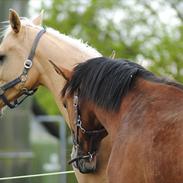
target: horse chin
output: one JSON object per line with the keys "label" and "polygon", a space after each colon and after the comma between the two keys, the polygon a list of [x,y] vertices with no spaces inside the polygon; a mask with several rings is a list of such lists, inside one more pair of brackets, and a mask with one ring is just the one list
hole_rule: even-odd
{"label": "horse chin", "polygon": [[85,174],[90,173],[92,173],[96,171],[96,156],[95,156],[91,159],[93,160],[83,159],[77,160],[77,162],[74,162],[74,167],[78,169],[81,173]]}

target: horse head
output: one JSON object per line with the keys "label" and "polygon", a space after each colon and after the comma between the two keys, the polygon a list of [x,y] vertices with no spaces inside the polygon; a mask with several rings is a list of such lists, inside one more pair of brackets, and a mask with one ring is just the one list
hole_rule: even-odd
{"label": "horse head", "polygon": [[[37,82],[39,75],[37,71],[37,64],[32,65],[33,56],[37,57],[38,55],[35,56],[35,50],[40,39],[44,31],[38,36],[38,32],[41,30],[37,26],[41,24],[41,19],[42,15],[40,15],[33,20],[28,24],[28,20],[24,18],[20,18],[18,14],[14,10],[10,10],[9,15],[9,24],[4,35],[4,37],[0,46],[0,110],[3,106],[7,105],[11,108],[15,107],[19,102],[24,99],[16,100],[16,99],[23,95],[27,96],[33,94],[36,89],[38,84]],[[37,27],[37,30],[31,30],[26,27]],[[32,31],[32,33],[27,35],[28,31]],[[14,104],[10,103],[10,101],[14,101]]]}
{"label": "horse head", "polygon": [[72,78],[73,72],[66,69],[62,67],[59,67],[56,65],[51,61],[50,61],[53,65],[55,69],[58,74],[63,76],[67,82],[64,87],[62,91],[62,98],[63,104],[67,110],[68,112],[69,120],[69,124],[73,138],[73,151],[71,157],[72,158],[70,162],[74,165],[74,167],[78,168],[81,173],[88,173],[95,172],[97,168],[97,151],[99,147],[99,145],[101,141],[107,134],[106,130],[103,127],[97,119],[94,112],[94,105],[80,96],[79,93],[79,89],[75,92],[71,92],[69,88],[67,88],[68,83],[69,83]]}
{"label": "horse head", "polygon": [[[8,26],[6,28],[5,33],[1,34],[0,37],[3,36],[2,44],[0,44],[0,110],[5,106],[5,101],[11,103],[10,107],[17,105],[17,98],[21,97],[24,94],[31,95],[39,85],[46,87],[52,94],[66,122],[68,123],[67,111],[64,108],[60,99],[60,92],[63,87],[65,80],[57,74],[48,60],[54,60],[55,63],[71,70],[75,64],[80,63],[92,58],[102,56],[98,51],[84,43],[83,41],[75,39],[60,33],[52,28],[47,27],[46,32],[39,42],[36,49],[32,64],[26,59],[28,58],[35,39],[39,33],[44,28],[41,26],[42,14],[32,20],[25,18],[19,17],[15,11],[11,10],[10,9]],[[98,154],[99,169],[95,174],[83,175],[76,171],[76,175],[79,182],[93,182],[93,180],[99,182],[106,182],[105,170],[110,149],[106,139],[105,145],[101,146],[106,150],[104,154],[102,150]],[[94,169],[95,165],[91,165],[94,160],[88,163],[90,164],[87,169],[94,170]],[[24,67],[31,68],[25,76],[21,74],[28,71],[24,72]],[[87,160],[84,160],[86,165]],[[76,155],[76,152],[72,153]]]}

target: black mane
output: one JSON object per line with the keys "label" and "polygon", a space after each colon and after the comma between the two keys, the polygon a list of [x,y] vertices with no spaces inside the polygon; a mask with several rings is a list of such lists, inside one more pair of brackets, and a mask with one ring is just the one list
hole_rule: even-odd
{"label": "black mane", "polygon": [[140,76],[146,79],[156,81],[161,81],[154,74],[148,71],[141,66],[133,62],[126,60],[116,60],[108,58],[102,57],[91,59],[83,63],[78,64],[74,69],[73,75],[70,82],[69,80],[62,91],[62,95],[64,96],[67,90],[71,96],[74,92],[79,91],[79,97],[95,102],[98,106],[102,107],[107,110],[118,111],[123,98],[127,93],[134,85],[135,78]]}

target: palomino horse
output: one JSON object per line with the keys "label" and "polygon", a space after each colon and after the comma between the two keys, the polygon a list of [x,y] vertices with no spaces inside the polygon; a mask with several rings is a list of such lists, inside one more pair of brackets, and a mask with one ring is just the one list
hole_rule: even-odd
{"label": "palomino horse", "polygon": [[[53,60],[58,65],[71,69],[76,63],[83,62],[88,59],[101,56],[101,54],[92,48],[79,41],[59,33],[54,30],[49,28],[45,30],[41,26],[41,15],[31,21],[25,18],[20,18],[14,10],[10,10],[9,17],[9,25],[4,34],[3,40],[0,46],[0,109],[7,105],[12,108],[18,105],[25,98],[22,98],[23,95],[28,96],[34,93],[37,88],[42,85],[48,88],[53,95],[58,106],[65,119],[67,121],[67,112],[64,108],[60,99],[60,91],[64,85],[65,80],[58,75],[48,60]],[[77,178],[80,183],[91,183],[95,182],[102,183],[106,182],[106,177],[105,172],[106,166],[110,152],[110,148],[107,141],[110,140],[106,138],[106,140],[101,147],[101,152],[98,159],[98,167],[95,173],[89,174],[82,174],[75,169]],[[90,165],[88,165],[88,171],[90,171]]]}
{"label": "palomino horse", "polygon": [[[100,144],[102,131],[106,130],[110,139],[112,145],[112,149],[109,160],[107,170],[107,176],[110,183],[118,182],[123,183],[179,183],[183,181],[183,86],[176,83],[163,80],[159,78],[139,65],[125,60],[114,60],[102,57],[92,59],[76,66],[72,72],[64,68],[55,66],[56,71],[63,76],[67,81],[62,92],[62,100],[68,111],[70,121],[70,125],[74,135],[75,149],[80,152],[79,156],[90,156],[91,162],[97,152],[97,149]],[[78,166],[82,166],[80,161],[80,157],[74,159]]]}

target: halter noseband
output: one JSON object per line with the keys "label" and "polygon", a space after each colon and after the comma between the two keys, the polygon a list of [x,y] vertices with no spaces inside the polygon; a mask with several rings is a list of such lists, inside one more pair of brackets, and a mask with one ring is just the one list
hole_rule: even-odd
{"label": "halter noseband", "polygon": [[[76,116],[75,118],[76,122],[75,120],[76,129],[74,135],[74,140],[73,138],[74,144],[74,148],[75,146],[76,151],[78,151],[80,147],[79,144],[79,131],[82,131],[80,132],[87,135],[91,135],[100,134],[106,132],[105,128],[94,130],[89,130],[85,129],[82,125],[82,122],[80,114],[79,103],[78,95],[76,93],[74,96],[73,108],[74,106],[75,116]],[[76,161],[76,164],[78,160],[83,159],[89,159],[87,160],[92,161],[93,157],[94,156],[96,152],[88,152],[88,154],[86,155],[82,155],[72,159],[68,162],[70,164]]]}
{"label": "halter noseband", "polygon": [[0,87],[0,99],[2,99],[5,105],[6,105],[10,108],[14,108],[18,106],[20,104],[29,96],[33,94],[34,94],[37,89],[30,89],[23,87],[21,90],[21,96],[17,99],[12,102],[9,101],[6,96],[5,93],[7,90],[12,88],[17,85],[17,84],[22,83],[23,86],[26,81],[27,81],[27,75],[32,66],[33,62],[33,60],[38,43],[41,37],[46,31],[46,29],[41,29],[36,36],[36,37],[34,41],[31,50],[27,59],[24,63],[24,67],[21,75],[15,79],[1,86]]}

